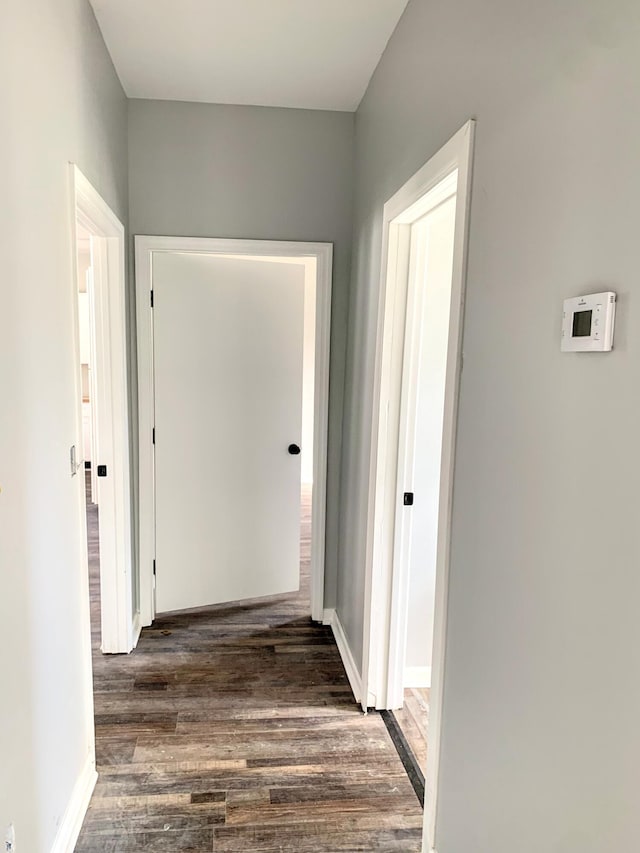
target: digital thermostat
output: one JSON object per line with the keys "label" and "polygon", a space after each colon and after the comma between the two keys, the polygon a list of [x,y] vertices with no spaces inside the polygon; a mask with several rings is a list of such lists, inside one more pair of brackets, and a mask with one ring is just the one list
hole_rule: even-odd
{"label": "digital thermostat", "polygon": [[587,351],[608,351],[612,350],[616,300],[616,294],[612,292],[604,292],[564,300],[561,347],[562,351],[576,352]]}

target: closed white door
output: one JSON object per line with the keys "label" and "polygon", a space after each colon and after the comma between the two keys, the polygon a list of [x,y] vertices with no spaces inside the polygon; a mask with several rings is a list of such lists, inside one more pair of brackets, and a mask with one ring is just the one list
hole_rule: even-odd
{"label": "closed white door", "polygon": [[156,609],[161,612],[289,592],[299,589],[301,456],[294,451],[301,445],[302,415],[304,270],[300,265],[225,258],[206,254],[168,252],[155,254],[153,265],[154,306],[153,311],[155,410],[156,588]]}

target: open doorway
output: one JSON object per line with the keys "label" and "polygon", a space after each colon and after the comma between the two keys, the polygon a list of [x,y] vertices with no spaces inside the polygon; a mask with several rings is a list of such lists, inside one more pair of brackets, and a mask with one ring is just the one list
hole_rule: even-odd
{"label": "open doorway", "polygon": [[405,742],[406,759],[412,764],[413,781],[419,799],[424,800],[424,776],[426,772],[428,723],[432,667],[440,482],[454,246],[457,176],[457,169],[436,186],[424,199],[426,213],[411,223],[401,390],[396,491],[401,509],[396,514],[393,545],[395,606],[391,614],[399,625],[391,627],[399,648],[390,647],[389,676],[389,696],[393,718],[385,717],[394,735]]}
{"label": "open doorway", "polygon": [[97,463],[91,464],[97,458],[96,443],[97,389],[95,385],[96,374],[95,365],[95,314],[93,300],[92,235],[80,222],[76,221],[76,259],[81,402],[82,418],[82,434],[80,446],[80,476],[84,480],[86,508],[87,538],[87,552],[89,571],[89,589],[92,648],[100,650],[102,641],[99,553],[99,521],[97,477]]}
{"label": "open doorway", "polygon": [[329,333],[331,286],[331,245],[145,236],[136,238],[136,272],[139,386],[141,612],[144,625],[150,625],[156,614],[246,601],[295,592],[307,584],[312,618],[321,621],[323,610]]}
{"label": "open doorway", "polygon": [[127,395],[124,252],[124,228],[108,206],[78,169],[72,165],[71,175],[74,204],[73,235],[75,271],[73,304],[76,321],[76,386],[78,419],[77,442],[72,451],[72,473],[78,474],[81,503],[87,510],[87,566],[91,565],[91,623],[95,646],[104,653],[127,653],[134,647],[140,630],[136,604],[132,552],[128,400]]}
{"label": "open doorway", "polygon": [[379,309],[372,427],[363,664],[363,706],[381,710],[425,812],[424,851],[434,849],[446,630],[446,612],[456,417],[461,356],[461,339],[472,148],[474,123],[470,121],[387,202],[384,208],[382,270]]}

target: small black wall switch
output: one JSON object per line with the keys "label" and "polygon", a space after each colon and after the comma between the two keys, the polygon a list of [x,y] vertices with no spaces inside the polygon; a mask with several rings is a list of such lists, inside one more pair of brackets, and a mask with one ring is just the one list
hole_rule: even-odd
{"label": "small black wall switch", "polygon": [[98,465],[97,468],[97,476],[100,477],[106,477],[107,475],[107,466],[105,465]]}
{"label": "small black wall switch", "polygon": [[412,492],[405,492],[404,495],[403,502],[404,506],[412,506],[414,503],[414,493]]}

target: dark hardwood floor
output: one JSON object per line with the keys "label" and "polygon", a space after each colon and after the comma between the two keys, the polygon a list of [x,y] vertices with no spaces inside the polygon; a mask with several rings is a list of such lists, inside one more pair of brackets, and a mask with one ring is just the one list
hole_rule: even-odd
{"label": "dark hardwood floor", "polygon": [[398,851],[416,853],[421,849],[422,811],[381,717],[375,713],[364,716],[354,702],[331,632],[309,619],[309,501],[304,500],[300,594],[165,615],[143,631],[137,649],[129,656],[103,656],[99,650],[99,577],[96,508],[89,505],[96,739],[99,778],[75,853],[134,853],[138,851],[217,851],[251,853],[348,853],[352,851]]}

